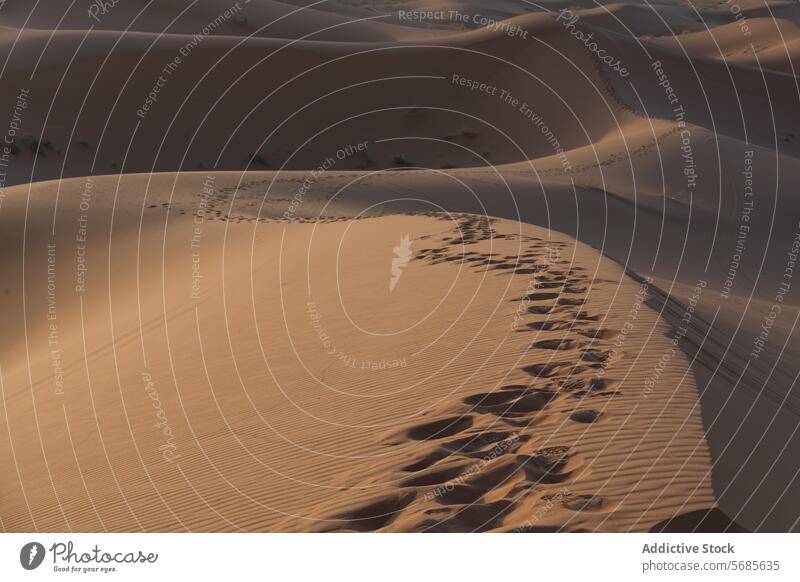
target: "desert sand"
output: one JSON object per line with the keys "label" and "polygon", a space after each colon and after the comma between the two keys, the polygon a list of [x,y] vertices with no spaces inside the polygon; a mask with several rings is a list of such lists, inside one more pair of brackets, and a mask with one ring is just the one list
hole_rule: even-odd
{"label": "desert sand", "polygon": [[102,9],[90,1],[7,2],[0,7],[0,42],[3,46],[0,134],[8,130],[0,194],[0,318],[6,329],[0,344],[0,463],[0,527],[5,531],[583,531],[792,531],[800,529],[798,364],[796,264],[800,233],[797,51],[800,10],[791,2],[558,2],[277,2],[121,3]]}

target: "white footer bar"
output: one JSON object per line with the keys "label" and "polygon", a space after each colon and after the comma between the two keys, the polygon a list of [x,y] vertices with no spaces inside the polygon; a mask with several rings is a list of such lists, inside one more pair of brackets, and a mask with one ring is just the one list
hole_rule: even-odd
{"label": "white footer bar", "polygon": [[0,539],[0,581],[48,580],[53,579],[135,581],[184,580],[193,575],[199,580],[313,580],[359,582],[426,580],[548,580],[573,580],[580,576],[590,576],[592,580],[738,580],[799,580],[800,536],[787,534],[311,534],[1,534]]}

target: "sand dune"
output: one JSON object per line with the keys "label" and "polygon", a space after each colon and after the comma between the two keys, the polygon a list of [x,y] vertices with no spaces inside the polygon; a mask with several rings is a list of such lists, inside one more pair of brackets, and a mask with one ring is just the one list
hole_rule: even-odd
{"label": "sand dune", "polygon": [[752,18],[747,22],[747,36],[743,35],[740,23],[733,23],[708,30],[684,35],[680,38],[661,38],[656,41],[661,46],[675,47],[680,46],[690,53],[717,59],[735,65],[746,65],[756,68],[774,70],[794,75],[798,65],[798,34],[796,25],[786,20],[767,18]]}
{"label": "sand dune", "polygon": [[[659,61],[684,109],[685,121],[713,132],[773,148],[773,124],[741,124],[768,108],[779,132],[778,148],[797,156],[796,123],[793,104],[798,94],[796,82],[784,73],[791,65],[791,49],[768,48],[763,66],[782,73],[753,71],[751,55],[717,62],[700,32],[651,41],[641,40],[648,32],[632,29],[619,14],[626,10],[647,10],[641,6],[617,5],[573,12],[581,29],[593,34],[616,60],[623,56],[636,84],[610,70],[575,37],[556,12],[521,15],[500,26],[460,32],[433,32],[408,20],[404,26],[335,15],[330,10],[313,13],[337,22],[318,23],[304,10],[296,14],[299,24],[325,33],[306,32],[277,14],[255,31],[239,30],[235,18],[254,9],[250,4],[229,18],[214,19],[215,5],[196,10],[185,26],[170,26],[169,11],[158,9],[159,18],[142,18],[143,26],[122,33],[119,28],[70,28],[69,18],[52,33],[34,29],[41,16],[33,13],[24,30],[8,29],[2,37],[10,52],[2,71],[8,86],[30,91],[15,162],[9,169],[7,184],[50,178],[108,173],[216,169],[310,169],[346,143],[371,142],[370,153],[340,161],[337,169],[368,170],[407,165],[430,167],[470,167],[525,161],[589,146],[613,131],[624,141],[632,113],[674,121],[676,116],[650,64]],[[735,23],[720,26],[713,45],[723,54],[746,50]],[[752,30],[777,42],[775,26],[754,18]],[[19,26],[24,9],[13,3],[5,24]],[[735,108],[710,108],[709,104],[727,99],[733,90],[737,96]],[[19,92],[8,90],[0,105],[11,111]],[[378,25],[397,28],[403,35],[372,33]],[[420,138],[411,153],[401,140],[409,135]],[[208,35],[190,35],[206,17]],[[783,43],[795,36],[787,21]],[[266,10],[286,4],[257,4],[259,10]],[[283,37],[272,24],[291,28]],[[551,71],[563,68],[570,74],[552,76]],[[65,69],[64,54],[73,55]],[[42,29],[55,24],[42,19]],[[122,11],[117,18],[131,19]]]}
{"label": "sand dune", "polygon": [[[124,207],[145,207],[140,231],[136,213],[119,212],[109,239],[105,189],[115,187],[113,179],[97,179],[86,290],[73,292],[74,190],[64,187],[56,238],[29,236],[25,254],[26,271],[9,304],[27,298],[24,308],[4,317],[27,341],[4,349],[3,362],[15,359],[24,365],[2,367],[5,407],[4,462],[19,469],[18,478],[3,482],[4,526],[11,529],[145,530],[270,529],[440,530],[537,529],[645,530],[675,514],[713,506],[709,463],[694,385],[681,355],[664,371],[674,389],[645,395],[641,387],[659,352],[641,345],[667,345],[667,327],[642,303],[645,291],[595,251],[541,229],[466,215],[400,216],[314,223],[208,217],[202,221],[200,289],[193,292],[195,264],[189,244],[196,223],[180,195],[168,207],[126,196]],[[407,234],[415,249],[394,291],[389,290],[393,246]],[[55,296],[29,294],[28,289],[47,288],[48,243],[56,245]],[[46,216],[55,183],[35,189],[37,212]],[[53,346],[64,374],[61,388],[53,382]],[[20,444],[40,440],[37,454],[25,454]],[[6,272],[19,272],[19,260],[5,266]]]}
{"label": "sand dune", "polygon": [[0,460],[11,469],[0,483],[0,527],[8,531],[578,531],[797,530],[800,516],[796,381],[800,355],[793,336],[800,312],[793,283],[800,213],[794,189],[800,178],[797,61],[799,13],[795,2],[761,0],[639,3],[548,0],[538,3],[437,0],[430,2],[293,1],[121,3],[102,9],[90,1],[38,3],[9,0],[0,6],[2,130],[8,139],[0,176],[0,317],[8,330],[0,342]]}
{"label": "sand dune", "polygon": [[367,13],[344,15],[312,8],[302,9],[280,2],[265,0],[254,2],[215,0],[187,4],[168,0],[153,4],[139,4],[120,2],[108,7],[91,0],[55,0],[32,7],[25,1],[9,0],[4,4],[0,19],[0,24],[8,28],[21,29],[27,32],[34,30],[85,31],[89,29],[118,32],[124,31],[155,34],[179,34],[191,37],[202,32],[204,27],[213,26],[215,34],[244,38],[249,37],[291,39],[312,35],[315,40],[332,41],[348,41],[354,34],[365,41],[379,41],[398,40],[399,34],[407,35],[408,31],[396,31],[373,14]]}

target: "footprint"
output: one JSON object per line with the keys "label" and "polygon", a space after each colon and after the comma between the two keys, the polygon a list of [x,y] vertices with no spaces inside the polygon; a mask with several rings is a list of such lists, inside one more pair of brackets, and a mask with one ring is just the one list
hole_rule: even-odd
{"label": "footprint", "polygon": [[563,364],[555,363],[545,363],[543,364],[536,364],[524,367],[522,369],[525,373],[538,378],[545,378],[554,376],[563,366]]}
{"label": "footprint", "polygon": [[460,505],[477,503],[506,484],[510,484],[514,481],[522,479],[523,474],[514,461],[510,459],[493,462],[490,467],[478,466],[477,470],[471,475],[465,474],[459,483],[450,484],[443,490],[438,491],[436,498],[439,503],[445,505]]}
{"label": "footprint", "polygon": [[599,316],[595,315],[591,315],[585,311],[579,311],[574,314],[573,319],[577,321],[595,321],[599,319]]}
{"label": "footprint", "polygon": [[[573,326],[572,322],[547,319],[543,321],[533,322],[526,324],[526,327],[532,330],[551,331],[558,331],[571,329]],[[524,331],[523,329],[518,331]]]}
{"label": "footprint", "polygon": [[549,292],[540,292],[536,293],[529,293],[516,301],[528,301],[532,302],[537,301],[551,300],[559,297],[561,293]]}
{"label": "footprint", "polygon": [[584,410],[580,410],[576,411],[570,414],[570,420],[581,423],[587,423],[587,424],[596,422],[600,417],[602,413],[598,411],[588,409]]}
{"label": "footprint", "polygon": [[552,484],[564,482],[572,476],[576,468],[570,465],[572,455],[568,446],[555,446],[537,450],[534,454],[529,456],[517,455],[517,461],[522,467],[528,479],[536,483]]}
{"label": "footprint", "polygon": [[503,499],[492,503],[475,503],[458,507],[450,516],[440,521],[430,521],[423,524],[422,531],[434,533],[483,532],[499,527],[505,517],[516,505],[512,500]]}
{"label": "footprint", "polygon": [[585,349],[581,354],[579,359],[582,361],[595,362],[608,362],[611,358],[611,352],[603,350],[591,349]]}
{"label": "footprint", "polygon": [[569,378],[561,381],[559,388],[569,392],[586,389],[586,380],[579,378]]}
{"label": "footprint", "polygon": [[[398,513],[407,507],[416,497],[416,493],[398,493],[369,502],[365,505],[338,515],[332,519],[345,521],[343,528],[359,532],[370,532],[383,528],[394,520]],[[341,527],[332,529],[343,529]]]}
{"label": "footprint", "polygon": [[592,362],[590,363],[586,363],[579,365],[573,366],[570,373],[570,376],[578,376],[586,372],[593,370],[600,370],[604,368],[604,364],[600,362]]}
{"label": "footprint", "polygon": [[450,455],[449,451],[437,449],[431,453],[407,466],[404,467],[400,470],[407,472],[418,472],[426,469],[443,459],[446,458]]}
{"label": "footprint", "polygon": [[522,397],[506,407],[495,407],[494,411],[498,416],[505,417],[512,417],[525,415],[543,410],[556,396],[556,392],[542,391],[539,391]]}
{"label": "footprint", "polygon": [[591,379],[590,379],[587,386],[591,390],[596,392],[607,391],[615,387],[617,383],[604,378],[596,377]]}
{"label": "footprint", "polygon": [[602,509],[604,504],[604,501],[602,497],[593,495],[570,495],[561,501],[561,505],[565,508],[574,511],[596,511]]}
{"label": "footprint", "polygon": [[452,436],[469,428],[473,425],[473,418],[467,415],[450,417],[417,426],[411,429],[406,433],[408,437],[413,440],[432,440]]}
{"label": "footprint", "polygon": [[490,267],[491,270],[509,270],[514,269],[518,266],[517,265],[513,263],[500,263],[502,264],[497,264]]}
{"label": "footprint", "polygon": [[[506,431],[495,431],[493,432],[485,432],[459,438],[455,440],[443,443],[442,448],[451,453],[459,453],[463,454],[482,453],[490,452],[506,442],[512,441],[522,443],[530,439],[530,435],[521,435]],[[492,447],[488,452],[487,447]]]}
{"label": "footprint", "polygon": [[582,306],[585,302],[587,298],[575,298],[565,297],[561,296],[557,301],[557,305],[568,306]]}
{"label": "footprint", "polygon": [[540,281],[555,283],[561,283],[560,287],[567,282],[567,277],[562,274],[555,274],[555,272],[550,272],[549,274],[543,275],[539,277]]}
{"label": "footprint", "polygon": [[513,458],[498,458],[483,466],[466,480],[467,485],[481,491],[485,494],[489,493],[504,484],[510,483],[514,475],[518,473],[520,480],[523,474]]}
{"label": "footprint", "polygon": [[549,314],[556,310],[558,310],[557,306],[553,305],[534,305],[536,306],[531,306],[527,308],[527,312],[533,314]]}
{"label": "footprint", "polygon": [[525,415],[542,410],[557,396],[555,392],[531,389],[523,386],[510,386],[505,389],[496,392],[472,395],[464,399],[464,403],[473,406],[473,410],[477,412],[491,413],[501,417],[512,417]]}
{"label": "footprint", "polygon": [[555,339],[553,340],[543,340],[533,343],[532,347],[537,349],[552,350],[566,350],[575,349],[583,345],[578,341],[570,339]]}
{"label": "footprint", "polygon": [[448,488],[438,496],[437,501],[445,505],[467,505],[476,503],[484,497],[486,492],[474,487],[462,484],[456,484]]}
{"label": "footprint", "polygon": [[561,388],[566,391],[570,392],[577,398],[607,396],[612,396],[621,394],[616,381],[610,381],[600,377],[596,377],[587,381],[580,379],[570,379],[561,384]]}

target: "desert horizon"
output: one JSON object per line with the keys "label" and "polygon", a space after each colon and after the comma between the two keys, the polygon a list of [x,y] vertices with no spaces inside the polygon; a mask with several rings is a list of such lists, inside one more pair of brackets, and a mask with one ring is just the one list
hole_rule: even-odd
{"label": "desert horizon", "polygon": [[519,1],[203,0],[191,3],[66,0],[0,2],[3,89],[0,93],[0,318],[6,330],[0,345],[0,464],[0,528],[4,532],[476,532],[785,533],[800,531],[800,422],[797,264],[800,242],[799,6],[787,0]]}

